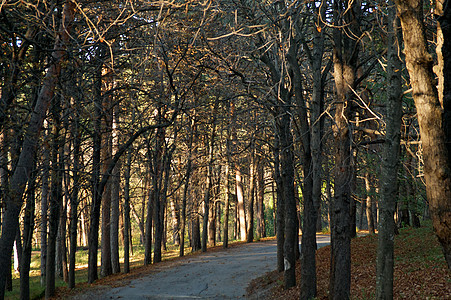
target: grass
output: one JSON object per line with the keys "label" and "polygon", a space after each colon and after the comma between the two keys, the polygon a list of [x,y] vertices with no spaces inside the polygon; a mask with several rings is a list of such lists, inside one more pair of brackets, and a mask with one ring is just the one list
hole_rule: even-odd
{"label": "grass", "polygon": [[[40,251],[33,251],[30,266],[30,293],[31,299],[39,299],[44,295],[45,289],[40,283]],[[88,257],[88,250],[81,249],[76,251],[76,284],[85,283],[88,277],[87,273]],[[134,268],[143,265],[144,251],[144,247],[134,245],[133,254],[130,258],[130,268]],[[13,290],[5,293],[6,299],[20,299],[20,284],[19,273],[13,272]],[[167,250],[169,251],[164,251],[163,259],[169,259],[178,256],[178,249],[173,246]],[[57,276],[55,284],[57,288],[65,287],[67,284],[62,279]],[[120,250],[120,257],[123,258],[123,247]],[[121,267],[123,270],[123,261],[121,258]],[[98,257],[98,261],[100,264],[100,251]],[[190,248],[186,248],[186,251],[190,251]]]}

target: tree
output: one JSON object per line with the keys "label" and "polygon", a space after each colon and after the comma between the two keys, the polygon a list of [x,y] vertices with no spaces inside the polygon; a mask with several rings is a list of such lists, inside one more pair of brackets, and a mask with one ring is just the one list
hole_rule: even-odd
{"label": "tree", "polygon": [[387,63],[387,81],[389,86],[387,90],[386,125],[386,131],[382,164],[381,169],[381,191],[379,204],[380,215],[378,227],[378,247],[377,262],[376,285],[376,295],[377,299],[393,299],[393,293],[394,251],[394,240],[395,228],[394,215],[398,190],[397,179],[398,175],[402,113],[402,98],[401,63],[398,54],[400,50],[399,29],[399,20],[396,16],[395,8],[389,7],[387,33],[388,34],[387,45],[388,49],[387,54],[388,58]]}
{"label": "tree", "polygon": [[[32,163],[37,150],[37,143],[48,107],[53,96],[57,81],[60,75],[63,61],[66,55],[65,49],[70,40],[70,31],[75,15],[75,3],[69,1],[64,4],[61,23],[57,36],[52,54],[52,63],[48,69],[31,118],[26,131],[21,151],[18,160],[18,166],[11,177],[9,194],[5,202],[7,207],[2,225],[2,234],[0,240],[0,265],[6,266],[10,257],[15,236],[18,225],[18,218],[22,204],[21,200],[25,189],[26,184],[32,169]],[[3,298],[7,273],[7,269],[0,270],[0,294]]]}
{"label": "tree", "polygon": [[[430,212],[433,222],[434,229],[443,249],[449,269],[451,266],[451,228],[450,224],[451,212],[451,175],[449,155],[446,145],[446,137],[445,126],[449,125],[443,121],[442,108],[439,101],[437,89],[434,82],[432,67],[433,61],[431,56],[428,52],[423,22],[423,0],[400,0],[395,1],[402,28],[406,59],[406,66],[409,73],[413,96],[417,110],[424,158],[424,174],[426,182],[426,188]],[[450,16],[446,4],[443,8],[444,16]],[[444,95],[448,93],[444,91]]]}
{"label": "tree", "polygon": [[333,2],[334,15],[333,44],[334,42],[333,57],[334,69],[333,73],[335,81],[336,97],[334,134],[335,158],[335,166],[334,197],[331,204],[331,262],[330,291],[331,299],[350,299],[351,265],[350,244],[351,232],[350,208],[351,198],[351,185],[353,172],[351,146],[350,142],[352,131],[348,122],[351,118],[353,93],[357,81],[356,75],[359,51],[359,45],[357,40],[360,35],[359,21],[360,15],[360,1],[342,1],[338,0]]}

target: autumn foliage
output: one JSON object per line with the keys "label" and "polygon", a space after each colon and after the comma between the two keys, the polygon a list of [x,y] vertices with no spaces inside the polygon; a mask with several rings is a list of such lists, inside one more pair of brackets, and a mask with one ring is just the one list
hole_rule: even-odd
{"label": "autumn foliage", "polygon": [[[451,292],[451,278],[438,241],[430,225],[419,229],[407,228],[402,230],[395,238],[394,299],[449,299]],[[352,249],[351,276],[351,298],[356,299],[374,299],[376,287],[376,263],[377,235],[370,235],[353,239],[351,245]],[[299,299],[299,284],[290,290],[284,290],[281,282],[283,282],[282,275],[274,271],[254,281],[251,285],[251,295],[257,289],[273,284],[270,299]],[[317,257],[318,299],[328,299],[329,270],[330,266],[330,245],[317,251]],[[298,263],[297,276],[300,276],[300,268]]]}

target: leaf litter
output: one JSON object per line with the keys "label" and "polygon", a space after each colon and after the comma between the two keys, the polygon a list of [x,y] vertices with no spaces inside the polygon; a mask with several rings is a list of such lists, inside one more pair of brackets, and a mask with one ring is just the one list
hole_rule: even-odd
{"label": "leaf litter", "polygon": [[[430,224],[428,222],[425,227],[416,229],[412,228],[405,228],[400,230],[400,234],[395,237],[394,270],[394,299],[451,299],[451,277],[440,246]],[[353,239],[351,245],[351,299],[375,299],[376,287],[376,271],[377,235],[369,235]],[[247,297],[252,298],[262,290],[266,290],[265,299],[299,299],[300,289],[300,265],[297,261],[296,272],[297,286],[287,290],[283,289],[283,272],[279,273],[275,271],[267,273],[263,276],[252,281],[247,291]],[[330,254],[330,245],[317,250],[316,256],[317,270],[317,299],[328,299],[329,294]]]}

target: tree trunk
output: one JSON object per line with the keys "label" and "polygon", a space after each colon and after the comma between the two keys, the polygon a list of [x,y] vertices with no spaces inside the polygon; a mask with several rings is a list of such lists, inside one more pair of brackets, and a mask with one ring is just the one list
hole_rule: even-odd
{"label": "tree trunk", "polygon": [[13,254],[14,262],[13,267],[15,272],[18,273],[19,273],[20,269],[20,263],[22,259],[22,254],[23,250],[22,245],[22,239],[21,232],[18,230],[16,234],[16,238],[14,244],[14,256]]}
{"label": "tree trunk", "polygon": [[254,238],[254,207],[255,197],[256,175],[256,166],[255,151],[253,148],[251,151],[250,167],[249,182],[249,193],[248,212],[247,235],[247,242],[249,243],[253,242]]}
{"label": "tree trunk", "polygon": [[[311,129],[308,120],[307,106],[303,95],[304,91],[302,84],[303,79],[297,57],[298,48],[294,39],[290,36],[290,46],[287,56],[289,71],[292,75],[292,79],[294,88],[295,99],[298,109],[300,125],[301,154],[303,161],[302,169],[304,176],[302,192],[304,205],[303,210],[302,246],[301,265],[301,288],[300,299],[307,299],[316,297],[316,263],[315,259],[316,243],[316,232],[318,205],[320,205],[320,188],[317,190],[316,199],[313,198],[314,180],[314,176],[320,176],[320,144],[321,140],[320,137],[315,137],[316,145],[312,145]],[[297,214],[294,215],[296,226],[295,236],[296,254],[299,250],[298,243],[298,230],[300,226]],[[313,164],[314,161],[312,149],[316,150],[316,156],[315,161],[318,165]],[[295,201],[293,210],[297,213],[297,206]],[[315,134],[320,134],[319,129],[315,127]],[[321,180],[317,178],[320,181],[315,183],[320,185]],[[317,121],[312,119],[311,124]],[[321,88],[321,77],[319,83]],[[317,68],[321,69],[320,64]]]}
{"label": "tree trunk", "polygon": [[[156,142],[154,160],[154,173],[155,175],[153,180],[152,189],[154,192],[153,202],[154,204],[155,236],[154,249],[154,263],[161,262],[162,258],[162,253],[161,249],[163,240],[164,223],[163,213],[164,215],[164,207],[162,199],[163,194],[161,190],[162,183],[164,170],[165,166],[164,161],[164,151],[166,147],[164,147],[165,135],[164,129],[157,129],[156,138]],[[161,115],[161,112],[158,113]]]}
{"label": "tree trunk", "polygon": [[[120,196],[120,188],[121,160],[119,160],[113,170],[111,180],[111,216],[110,237],[111,255],[111,259],[112,273],[115,274],[120,272],[119,249],[119,236]],[[119,131],[117,128],[120,120],[118,115],[119,109],[117,105],[116,105],[113,110],[112,138],[113,156],[117,153],[119,146]]]}
{"label": "tree trunk", "polygon": [[[225,250],[228,246],[229,234],[229,222],[230,200],[231,196],[230,189],[230,184],[229,180],[230,174],[229,170],[230,168],[230,161],[229,150],[227,150],[227,160],[225,168],[225,183],[224,181],[225,189],[225,196],[224,211],[223,232],[223,247]],[[229,149],[229,146],[230,140],[227,140],[227,149]]]}
{"label": "tree trunk", "polygon": [[[216,232],[216,240],[217,242],[221,242],[222,241],[221,230],[221,214],[222,210],[221,205],[221,201],[217,200],[219,201],[214,202],[216,203],[215,207],[216,215],[216,224],[215,228]],[[218,192],[216,193],[216,197],[219,197],[219,179],[222,177],[218,176]]]}
{"label": "tree trunk", "polygon": [[[445,130],[445,140],[448,152],[448,163],[451,163],[451,49],[451,6],[448,0],[440,0],[436,2],[436,15],[439,15],[438,19],[437,38],[438,42],[437,51],[438,61],[443,60],[443,76],[439,78],[439,95],[443,96],[441,101],[443,109],[443,126]],[[451,269],[451,239],[450,235],[451,227],[450,223],[451,215],[451,203],[446,205],[446,201],[443,199],[441,204],[433,205],[434,211],[438,205],[438,207],[443,206],[444,209],[438,208],[437,211],[444,211],[444,214],[436,213],[441,217],[433,217],[433,219],[440,219],[440,221],[434,221],[434,223],[441,223],[438,225],[434,225],[437,235],[442,245],[445,256],[449,269]],[[418,225],[419,221],[415,214],[416,220],[414,226]],[[443,40],[443,44],[441,46],[441,40]],[[443,81],[443,87],[440,85]],[[440,63],[438,67],[440,68]]]}
{"label": "tree trunk", "polygon": [[[49,172],[50,166],[49,149],[48,145],[44,145],[43,148],[42,176],[41,179],[42,183],[41,192],[41,224],[40,228],[41,232],[41,249],[40,270],[41,274],[40,278],[41,282],[41,286],[45,286],[46,278],[46,274],[45,270],[46,268],[47,246],[47,237],[48,211],[49,189]],[[46,134],[44,129],[44,135]]]}
{"label": "tree trunk", "polygon": [[20,267],[20,299],[30,299],[30,295],[29,276],[31,259],[32,245],[32,241],[34,225],[35,201],[36,169],[35,171],[36,164],[35,160],[32,175],[28,183],[27,196],[24,218],[23,243],[22,256]]}
{"label": "tree trunk", "polygon": [[57,235],[56,254],[56,273],[64,282],[68,282],[67,257],[66,233],[67,221],[67,197],[62,195],[62,204],[60,207],[60,218],[59,222]]}
{"label": "tree trunk", "polygon": [[180,235],[180,248],[179,252],[180,256],[184,256],[185,239],[186,221],[186,217],[187,201],[189,197],[190,177],[191,177],[192,169],[193,152],[192,145],[193,145],[194,133],[196,129],[196,119],[194,115],[191,123],[190,130],[190,134],[187,147],[188,149],[188,153],[186,169],[185,178],[185,183],[183,193],[181,214]]}
{"label": "tree trunk", "polygon": [[364,179],[365,183],[366,195],[366,214],[367,218],[368,230],[370,234],[374,234],[375,232],[375,225],[373,215],[373,198],[371,190],[370,181],[370,175],[368,171],[366,171]]}
{"label": "tree trunk", "polygon": [[216,119],[217,111],[219,103],[219,98],[216,98],[211,117],[211,125],[210,136],[205,139],[207,145],[205,145],[208,150],[208,162],[207,169],[206,188],[204,196],[204,206],[202,238],[202,242],[201,247],[202,252],[207,252],[207,238],[213,245],[215,237],[213,231],[208,236],[209,230],[208,226],[209,220],[213,227],[215,223],[210,221],[214,221],[213,217],[209,218],[211,208],[210,204],[213,184],[213,174],[214,152],[214,145],[216,133]]}
{"label": "tree trunk", "polygon": [[92,136],[93,140],[92,165],[92,199],[90,217],[90,225],[88,237],[88,246],[89,250],[88,259],[88,283],[92,283],[98,279],[98,269],[97,265],[98,241],[100,217],[101,196],[103,191],[100,190],[100,173],[102,138],[102,119],[102,74],[104,50],[104,45],[100,44],[96,50],[99,61],[94,74],[94,118],[93,123],[94,130]]}
{"label": "tree trunk", "polygon": [[[162,210],[160,214],[160,221],[163,225],[161,229],[162,243],[163,248],[166,252],[167,248],[166,246],[167,240],[167,222],[168,218],[166,218],[167,206],[167,201],[168,189],[170,181],[170,175],[171,165],[174,149],[175,151],[175,146],[177,130],[174,135],[174,144],[171,145],[171,147],[165,147],[165,153],[163,163],[163,173],[164,175],[162,184],[161,197],[161,204]],[[158,235],[156,235],[156,244],[158,241]],[[158,262],[162,260],[162,258],[160,258]],[[159,255],[162,257],[162,254]]]}
{"label": "tree trunk", "polygon": [[130,232],[131,228],[130,211],[130,175],[132,159],[132,151],[128,150],[124,171],[124,206],[123,210],[124,216],[124,273],[130,273],[130,243],[131,237]]}
{"label": "tree trunk", "polygon": [[258,239],[266,237],[265,214],[264,198],[265,190],[264,171],[264,167],[263,162],[260,156],[258,160],[257,171],[257,228],[256,230]]}
{"label": "tree trunk", "polygon": [[278,132],[277,125],[276,127],[276,133],[274,151],[274,180],[276,183],[276,193],[277,197],[276,208],[276,225],[275,227],[277,239],[277,268],[278,272],[282,272],[284,269],[284,250],[283,246],[284,244],[285,212],[285,207],[284,196],[282,192],[282,182],[280,172],[280,143],[277,138]]}
{"label": "tree trunk", "polygon": [[[104,190],[99,192],[102,194],[101,203],[101,269],[100,273],[103,278],[112,274],[111,249],[111,205],[112,191],[111,187],[112,183],[110,180],[106,185]],[[109,96],[103,95],[102,99],[103,99],[102,103],[103,111],[101,129],[102,133],[101,144],[101,152],[102,176],[107,175],[107,169],[111,161],[112,153],[112,117],[111,100]]]}
{"label": "tree trunk", "polygon": [[62,196],[63,164],[63,142],[62,134],[60,129],[61,99],[59,96],[53,97],[52,110],[53,125],[52,132],[52,159],[51,188],[49,218],[49,230],[47,250],[46,271],[46,286],[45,293],[46,299],[54,295],[55,291],[55,279],[56,267],[55,263],[56,257],[56,248],[58,231],[62,206]]}
{"label": "tree trunk", "polygon": [[281,177],[283,190],[282,191],[285,204],[284,254],[284,286],[287,289],[296,285],[295,268],[295,247],[297,222],[296,209],[296,204],[294,192],[294,166],[293,143],[293,138],[291,132],[291,115],[289,105],[289,103],[285,103],[286,107],[283,107],[283,115],[282,115],[278,125],[280,127],[279,131],[281,151],[280,159]]}
{"label": "tree trunk", "polygon": [[242,241],[246,241],[246,224],[245,205],[244,194],[242,178],[241,170],[239,165],[236,165],[235,176],[236,187],[237,205],[237,210],[239,221],[239,226],[240,240]]}
{"label": "tree trunk", "polygon": [[[75,265],[76,261],[75,256],[77,248],[77,232],[78,212],[78,208],[79,198],[78,198],[80,187],[80,178],[81,136],[79,120],[78,115],[74,117],[72,132],[72,138],[74,139],[73,154],[73,184],[72,191],[70,197],[70,219],[69,232],[70,238],[69,261],[68,287],[72,290],[75,286]],[[75,105],[77,113],[79,111],[78,100],[77,99]]]}
{"label": "tree trunk", "polygon": [[[146,208],[146,212],[147,212],[145,220],[144,242],[145,253],[144,256],[144,265],[152,264],[152,228],[155,221],[154,216],[155,199],[156,188],[152,188],[157,185],[155,176],[152,176],[153,170],[152,172],[153,165],[151,162],[152,158],[150,146],[149,144],[148,155],[149,164],[147,167],[148,172],[145,181],[145,188],[148,192],[148,198]],[[151,177],[152,184],[150,184],[149,177]],[[144,216],[144,208],[143,209],[143,218]],[[144,200],[142,205],[144,206]]]}
{"label": "tree trunk", "polygon": [[[310,59],[313,73],[312,90],[311,114],[310,118],[311,134],[311,144],[310,144],[312,159],[313,182],[312,195],[314,206],[317,210],[316,214],[317,218],[316,231],[320,233],[322,229],[321,208],[322,169],[322,145],[324,121],[322,114],[324,110],[324,87],[327,74],[330,68],[331,64],[328,64],[322,73],[322,65],[323,59],[325,34],[323,30],[313,30],[313,47],[312,54]],[[322,4],[318,4],[319,7],[315,7],[318,11],[321,18],[325,19],[327,5]]]}
{"label": "tree trunk", "polygon": [[200,227],[200,223],[199,216],[197,212],[198,206],[197,208],[194,212],[194,216],[192,220],[192,241],[193,239],[192,252],[193,252],[197,251],[201,249]]}
{"label": "tree trunk", "polygon": [[334,1],[334,23],[338,26],[333,29],[334,50],[333,48],[334,75],[337,99],[334,130],[335,158],[335,190],[331,205],[331,244],[330,299],[350,299],[351,269],[350,234],[351,222],[350,215],[351,191],[351,185],[353,173],[351,146],[350,142],[352,133],[349,121],[352,115],[351,111],[353,94],[351,89],[355,89],[355,79],[359,50],[359,44],[353,37],[360,37],[359,19],[361,8],[357,2],[351,2],[345,11],[341,1]]}
{"label": "tree trunk", "polygon": [[364,213],[366,210],[366,199],[362,199],[360,203],[359,218],[359,219],[358,227],[361,231],[363,228]]}
{"label": "tree trunk", "polygon": [[0,226],[2,225],[3,211],[3,206],[7,198],[8,188],[9,183],[8,168],[8,139],[7,132],[5,129],[0,135],[0,207],[1,205],[0,214]]}
{"label": "tree trunk", "polygon": [[393,299],[394,246],[395,225],[394,216],[398,191],[397,179],[398,175],[401,127],[402,119],[402,83],[401,74],[402,64],[399,58],[398,54],[401,48],[398,36],[400,24],[396,14],[395,8],[390,8],[389,12],[387,32],[388,33],[387,46],[387,80],[388,84],[387,93],[386,124],[386,133],[381,171],[380,218],[378,226],[378,242],[377,257],[376,280],[376,299]]}
{"label": "tree trunk", "polygon": [[451,203],[451,179],[450,160],[446,143],[446,134],[443,126],[448,124],[442,120],[442,110],[439,102],[437,90],[435,86],[432,65],[433,61],[431,56],[428,52],[426,39],[423,24],[423,0],[396,0],[396,4],[402,27],[406,58],[406,64],[410,77],[412,92],[417,112],[423,149],[424,165],[424,174],[426,182],[426,189],[434,230],[443,249],[449,269],[451,266]]}
{"label": "tree trunk", "polygon": [[172,230],[172,237],[173,243],[176,247],[180,245],[180,213],[179,200],[179,196],[178,191],[176,191],[173,198],[172,197],[170,202],[171,210]]}

